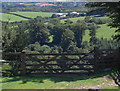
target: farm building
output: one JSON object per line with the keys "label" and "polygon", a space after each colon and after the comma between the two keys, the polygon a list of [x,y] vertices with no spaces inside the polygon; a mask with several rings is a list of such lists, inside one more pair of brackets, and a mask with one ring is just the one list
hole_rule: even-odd
{"label": "farm building", "polygon": [[66,17],[66,14],[57,13],[56,15],[59,17]]}
{"label": "farm building", "polygon": [[79,13],[77,12],[73,12],[69,13],[72,15],[75,14],[79,15]]}

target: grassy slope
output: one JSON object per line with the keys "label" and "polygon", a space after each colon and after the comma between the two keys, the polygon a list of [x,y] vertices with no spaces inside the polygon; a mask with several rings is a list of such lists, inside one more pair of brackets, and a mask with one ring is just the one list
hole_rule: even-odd
{"label": "grassy slope", "polygon": [[[97,32],[97,37],[99,38],[103,38],[101,37],[105,38],[108,38],[109,40],[114,33],[115,29],[116,28],[111,28],[106,25],[107,24],[101,24],[103,25],[99,25],[102,27],[98,29]],[[43,16],[44,17],[48,17],[52,15],[54,13],[40,12],[13,12],[24,16],[25,16],[29,17],[34,18],[39,15]],[[4,21],[8,21],[9,16],[11,18],[10,22],[20,21],[23,20],[27,20],[27,19],[17,16],[9,14],[1,13],[0,12],[0,17],[2,14],[2,20]],[[89,34],[89,30],[86,30],[86,31],[85,35],[83,39],[84,41],[88,41],[90,37]],[[78,17],[74,18],[68,18],[74,22],[76,22],[78,20],[84,20],[85,17]],[[97,17],[103,19],[107,18],[109,17]],[[63,22],[67,19],[63,19],[62,21],[61,19],[61,23],[65,23]],[[53,40],[51,38],[53,37],[50,37],[51,42]]]}
{"label": "grassy slope", "polygon": [[91,76],[85,75],[46,75],[36,76],[20,77],[3,77],[3,84],[2,82],[3,89],[87,89],[91,88],[98,87],[102,89],[118,89],[117,85],[116,85],[112,79],[109,78],[111,77],[106,74],[107,75],[102,75],[105,73],[101,73],[100,75],[97,74],[92,76],[91,74]]}
{"label": "grassy slope", "polygon": [[[112,39],[113,34],[114,35],[116,28],[111,28],[108,26],[106,25],[108,24],[103,24],[99,25],[101,28],[97,29],[97,33],[96,34],[97,38],[103,38]],[[89,34],[89,30],[87,30],[86,29],[85,34],[83,37],[83,41],[89,41],[90,37]],[[50,40],[51,43],[53,39],[52,40],[53,37],[51,35]]]}
{"label": "grassy slope", "polygon": [[[100,24],[102,25],[98,25],[102,28],[97,29],[97,35],[96,33],[97,38],[101,38],[104,37],[102,38],[112,39],[112,35],[114,34],[116,29],[115,28],[111,28],[108,26],[106,25],[108,24]],[[90,37],[89,34],[89,30],[87,30],[86,29],[85,34],[83,38],[83,41],[89,41]],[[69,18],[71,21],[76,22],[78,20],[84,20],[85,17],[77,17],[75,18]],[[102,19],[106,19],[109,17],[105,16],[107,17],[95,17],[97,18],[100,19],[98,18]],[[62,21],[61,19],[61,23],[66,23],[64,21],[67,19],[63,19]]]}
{"label": "grassy slope", "polygon": [[[25,12],[19,11],[17,12],[10,12],[13,13],[18,14],[26,17],[33,18],[37,17],[38,16],[47,17],[51,17],[53,13],[54,15],[55,13],[50,12],[52,13],[48,12]],[[0,12],[0,16],[1,14],[2,16],[1,20],[6,21],[8,21],[9,16],[11,19],[10,23],[11,22],[19,21],[23,20],[27,20],[27,19],[17,16],[9,14],[1,13]],[[78,20],[84,20],[85,17],[78,17],[74,18],[68,18],[74,22],[76,22]],[[98,17],[102,19],[108,18],[109,17]],[[61,19],[61,23],[65,23],[63,22],[67,19],[63,19],[62,21]]]}
{"label": "grassy slope", "polygon": [[4,21],[8,21],[10,18],[10,22],[20,21],[25,20],[29,20],[15,15],[14,15],[2,13],[0,13],[0,16],[2,16],[2,18],[0,18],[0,20]]}
{"label": "grassy slope", "polygon": [[53,13],[54,14],[56,13],[44,12],[10,12],[13,13],[17,14],[31,18],[34,18],[38,16],[47,17],[51,17]]}
{"label": "grassy slope", "polygon": [[[74,21],[72,22],[76,22],[78,20],[84,20],[86,18],[84,17],[77,17],[73,18],[69,18],[69,20]],[[97,17],[95,18],[102,19],[107,19],[109,17],[104,16],[106,17]],[[68,19],[62,19],[64,20],[61,20],[61,23],[66,23],[64,21]]]}
{"label": "grassy slope", "polygon": [[[113,36],[115,32],[115,28],[111,28],[108,26],[106,25],[108,24],[102,24],[98,26],[102,27],[101,28],[97,29],[97,35],[96,33],[97,38],[101,38],[104,37],[102,38],[112,39],[112,34]],[[89,30],[86,30],[85,35],[83,38],[84,41],[88,41],[90,37],[89,34]]]}
{"label": "grassy slope", "polygon": [[103,17],[99,17],[97,18],[103,19],[107,19],[109,17],[105,16]]}
{"label": "grassy slope", "polygon": [[[70,20],[74,22],[76,22],[78,20],[84,20],[85,17],[78,17],[74,18],[67,18]],[[66,23],[64,21],[68,19],[63,19],[62,18],[61,23]]]}
{"label": "grassy slope", "polygon": [[[98,29],[97,30],[97,35],[96,33],[97,38],[101,38],[104,37],[102,38],[112,39],[112,35],[114,35],[116,29],[115,28],[111,28],[108,26],[106,25],[108,24],[102,24],[98,26],[102,27]],[[85,34],[83,38],[83,41],[89,41],[90,37],[89,34],[89,30],[87,30],[86,29]],[[78,20],[84,20],[85,17],[78,17],[76,18],[69,18],[71,21],[76,22]],[[107,17],[98,17],[96,18],[105,19],[109,17]],[[65,23],[63,22],[67,19],[63,19],[62,21],[61,19],[61,23]]]}

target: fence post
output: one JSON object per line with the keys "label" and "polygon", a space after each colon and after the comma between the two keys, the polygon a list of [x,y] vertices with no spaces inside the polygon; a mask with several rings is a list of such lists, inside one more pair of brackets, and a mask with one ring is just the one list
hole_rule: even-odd
{"label": "fence post", "polygon": [[99,51],[98,52],[98,47],[94,47],[94,72],[97,72],[98,70],[98,62],[97,64],[99,55],[98,53]]}
{"label": "fence post", "polygon": [[24,77],[26,74],[26,65],[25,60],[26,62],[25,57],[25,52],[22,52],[21,55],[21,66],[22,70],[21,73]]}

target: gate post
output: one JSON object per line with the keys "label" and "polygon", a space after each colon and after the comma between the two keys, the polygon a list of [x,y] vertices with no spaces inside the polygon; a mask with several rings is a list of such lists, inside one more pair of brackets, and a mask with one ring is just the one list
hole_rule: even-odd
{"label": "gate post", "polygon": [[98,48],[99,47],[94,47],[94,72],[97,72],[98,70],[98,62],[97,64],[99,56],[98,51],[99,53]]}
{"label": "gate post", "polygon": [[21,66],[22,70],[21,68],[21,73],[24,77],[26,74],[26,65],[25,61],[26,63],[25,56],[25,52],[22,52],[21,55]]}

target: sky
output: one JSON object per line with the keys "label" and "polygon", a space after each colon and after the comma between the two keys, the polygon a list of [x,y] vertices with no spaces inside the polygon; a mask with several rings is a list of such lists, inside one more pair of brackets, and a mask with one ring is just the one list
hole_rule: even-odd
{"label": "sky", "polygon": [[0,0],[0,1],[5,2],[75,2],[73,1],[80,2],[86,2],[84,1],[91,2],[118,2],[120,0]]}

